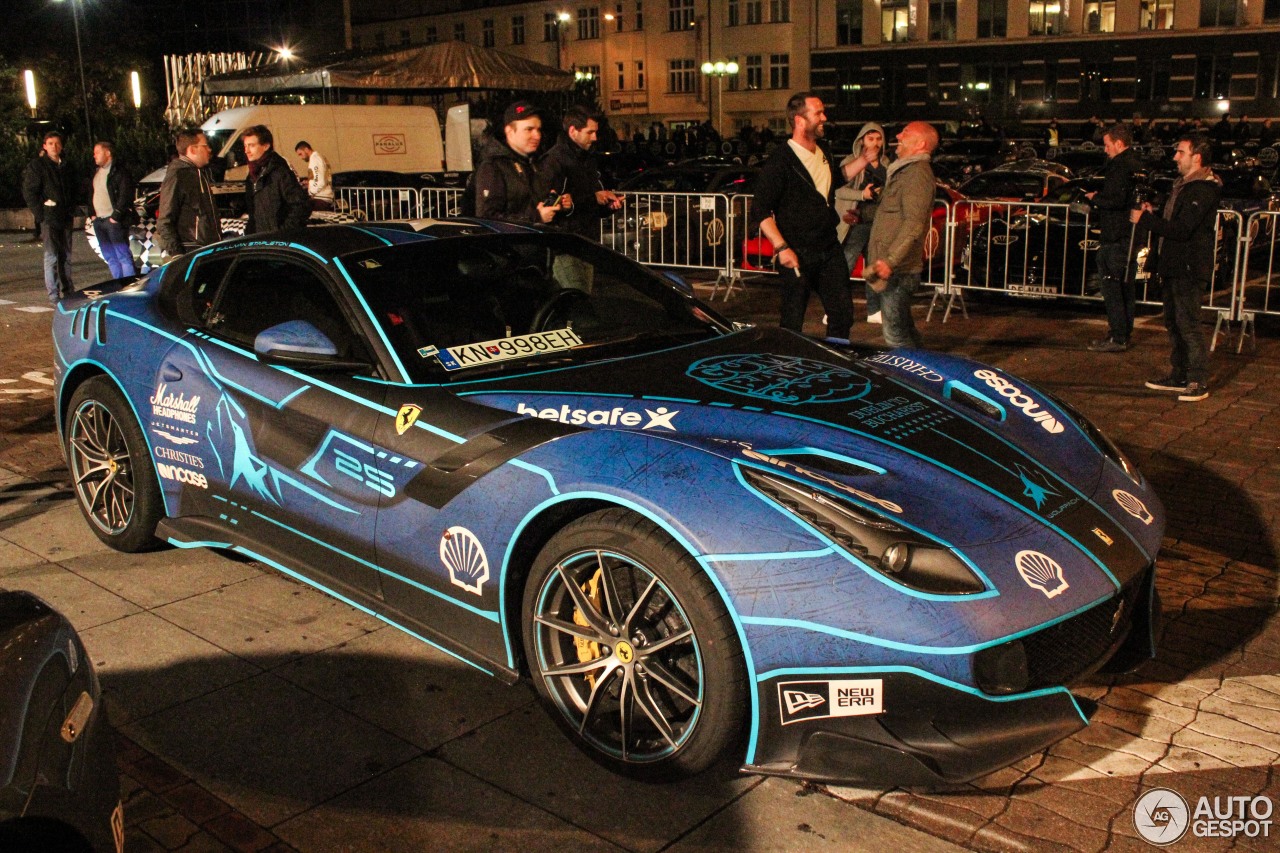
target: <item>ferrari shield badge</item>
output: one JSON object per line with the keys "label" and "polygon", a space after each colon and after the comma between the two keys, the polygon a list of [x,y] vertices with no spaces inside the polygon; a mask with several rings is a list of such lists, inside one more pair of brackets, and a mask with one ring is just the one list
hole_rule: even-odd
{"label": "ferrari shield badge", "polygon": [[421,411],[421,407],[414,404],[405,404],[401,406],[396,417],[396,428],[397,434],[402,435],[415,423]]}

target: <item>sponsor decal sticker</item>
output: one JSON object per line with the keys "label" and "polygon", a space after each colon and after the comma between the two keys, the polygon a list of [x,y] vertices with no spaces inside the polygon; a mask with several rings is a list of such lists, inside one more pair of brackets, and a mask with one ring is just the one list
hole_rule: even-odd
{"label": "sponsor decal sticker", "polygon": [[1053,598],[1069,588],[1069,584],[1065,579],[1062,567],[1050,557],[1037,551],[1022,550],[1015,557],[1015,564],[1020,575],[1027,585],[1041,591],[1049,598]]}
{"label": "sponsor decal sticker", "polygon": [[856,400],[866,395],[871,387],[870,379],[843,368],[810,359],[766,353],[719,356],[701,360],[688,367],[687,376],[721,390],[774,403],[793,406],[811,403],[835,403]]}
{"label": "sponsor decal sticker", "polygon": [[454,526],[447,529],[442,535],[439,547],[439,554],[442,562],[449,571],[451,583],[477,595],[482,594],[483,585],[489,578],[489,565],[485,551],[479,540],[470,530],[460,526]]}
{"label": "sponsor decal sticker", "polygon": [[1044,409],[1042,404],[1022,391],[1021,389],[991,370],[982,369],[974,372],[974,376],[983,381],[1017,408],[1051,434],[1063,433],[1064,427],[1054,416]]}
{"label": "sponsor decal sticker", "polygon": [[883,353],[866,360],[870,362],[896,368],[930,382],[942,382],[944,378],[940,373],[927,366],[909,358],[888,353]]}
{"label": "sponsor decal sticker", "polygon": [[1060,496],[1061,493],[1051,488],[1048,483],[1046,478],[1042,473],[1030,471],[1019,463],[1015,463],[1019,473],[1019,477],[1024,487],[1023,495],[1031,500],[1037,509],[1041,509],[1046,499],[1050,496]]}
{"label": "sponsor decal sticker", "polygon": [[155,467],[159,476],[165,479],[204,489],[208,488],[207,478],[201,473],[174,465],[163,463],[157,463]]}
{"label": "sponsor decal sticker", "polygon": [[643,430],[660,428],[672,431],[677,431],[673,421],[681,410],[670,410],[665,407],[659,407],[654,410],[644,408],[645,415],[630,411],[621,406],[606,410],[571,409],[566,403],[558,408],[550,407],[541,409],[521,403],[517,404],[516,413],[572,425],[639,427]]}
{"label": "sponsor decal sticker", "polygon": [[582,340],[572,330],[566,328],[452,347],[439,351],[435,356],[441,365],[449,371],[544,353],[566,350],[582,344]]}
{"label": "sponsor decal sticker", "polygon": [[1105,545],[1110,546],[1113,544],[1113,539],[1108,535],[1099,527],[1096,527],[1091,530]]}
{"label": "sponsor decal sticker", "polygon": [[1141,500],[1127,491],[1116,489],[1112,493],[1113,498],[1121,508],[1144,524],[1149,526],[1153,521],[1153,516]]}
{"label": "sponsor decal sticker", "polygon": [[421,407],[415,404],[403,404],[397,413],[395,425],[397,434],[402,435],[413,426],[421,412]]}
{"label": "sponsor decal sticker", "polygon": [[202,469],[206,468],[201,458],[192,454],[176,450],[163,445],[155,446],[155,455],[159,458],[189,467]]}
{"label": "sponsor decal sticker", "polygon": [[405,134],[374,133],[372,137],[375,155],[396,155],[406,153],[407,148]]}
{"label": "sponsor decal sticker", "polygon": [[149,400],[152,406],[152,412],[154,416],[192,424],[196,423],[196,418],[201,397],[197,395],[188,400],[182,392],[175,396],[167,391],[167,384],[161,383],[154,394]]}
{"label": "sponsor decal sticker", "polygon": [[422,358],[428,358],[438,353],[439,351],[438,347],[433,345],[421,347],[417,351]]}
{"label": "sponsor decal sticker", "polygon": [[198,443],[198,439],[183,435],[179,435],[165,429],[161,429],[153,426],[152,432],[170,443],[182,446]]}
{"label": "sponsor decal sticker", "polygon": [[780,682],[778,688],[781,723],[785,725],[818,719],[881,714],[883,710],[883,679],[862,679],[854,680]]}

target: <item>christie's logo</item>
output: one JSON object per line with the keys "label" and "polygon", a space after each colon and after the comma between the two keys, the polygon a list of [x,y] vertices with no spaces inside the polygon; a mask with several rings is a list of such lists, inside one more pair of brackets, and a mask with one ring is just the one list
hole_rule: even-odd
{"label": "christie's logo", "polygon": [[649,421],[638,413],[628,411],[619,406],[608,410],[595,410],[571,409],[567,404],[557,408],[552,407],[538,409],[519,402],[516,413],[567,424],[578,425],[619,426],[631,427],[640,426],[644,430],[659,428],[675,431],[673,420],[680,410],[671,411],[664,407],[660,407],[655,410],[644,409]]}
{"label": "christie's logo", "polygon": [[901,356],[885,353],[867,359],[868,362],[881,364],[887,366],[896,368],[930,382],[942,382],[944,377],[935,370],[914,360]]}
{"label": "christie's logo", "polygon": [[1025,415],[1037,422],[1048,432],[1055,434],[1063,432],[1064,427],[1056,418],[1043,408],[1041,404],[1005,379],[992,371],[983,369],[974,372],[975,377],[982,380],[1003,397],[1007,398],[1010,404],[1023,411]]}
{"label": "christie's logo", "polygon": [[202,469],[205,467],[201,458],[195,455],[172,449],[166,446],[160,445],[155,448],[155,455],[166,460],[191,467]]}
{"label": "christie's logo", "polygon": [[196,415],[201,397],[197,395],[188,400],[182,393],[176,395],[167,392],[167,386],[162,383],[157,388],[155,394],[148,400],[152,405],[152,411],[155,416],[192,424],[196,423]]}

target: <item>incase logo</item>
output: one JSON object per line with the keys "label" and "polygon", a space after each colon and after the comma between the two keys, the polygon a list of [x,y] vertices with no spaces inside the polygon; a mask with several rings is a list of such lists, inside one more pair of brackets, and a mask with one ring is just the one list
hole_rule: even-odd
{"label": "incase logo", "polygon": [[158,474],[165,479],[194,486],[203,489],[208,489],[207,478],[201,473],[173,465],[162,463],[156,463],[156,469]]}
{"label": "incase logo", "polygon": [[1025,415],[1037,422],[1048,432],[1055,434],[1062,433],[1064,426],[1047,411],[1042,408],[1041,404],[1005,379],[992,371],[983,369],[974,372],[974,376],[982,380],[998,393],[1008,399],[1009,403],[1023,411]]}
{"label": "incase logo", "polygon": [[781,723],[785,725],[816,719],[851,716],[872,715],[882,713],[883,679],[798,682],[784,682],[778,684]]}
{"label": "incase logo", "polygon": [[[580,425],[621,426],[632,427],[641,425],[645,418],[638,413],[627,411],[621,407],[605,410],[570,409],[568,405],[538,409],[519,402],[516,413],[567,424]],[[672,421],[680,410],[670,411],[665,407],[660,407],[655,410],[644,409],[649,419],[641,428],[645,430],[659,428],[676,431]]]}

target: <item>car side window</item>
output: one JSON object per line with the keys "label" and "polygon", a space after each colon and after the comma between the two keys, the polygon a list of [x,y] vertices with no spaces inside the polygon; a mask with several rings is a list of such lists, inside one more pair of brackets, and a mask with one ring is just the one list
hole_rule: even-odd
{"label": "car side window", "polygon": [[183,322],[192,325],[203,325],[217,299],[227,273],[233,263],[234,257],[225,253],[202,258],[196,261],[188,278],[187,299],[179,299],[178,305],[179,315]]}
{"label": "car side window", "polygon": [[282,323],[299,320],[306,321],[324,333],[334,344],[341,357],[357,357],[357,339],[350,328],[337,301],[322,278],[302,263],[276,257],[242,257],[226,278],[211,311],[205,317],[206,327],[211,333],[252,350],[260,332]]}

